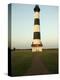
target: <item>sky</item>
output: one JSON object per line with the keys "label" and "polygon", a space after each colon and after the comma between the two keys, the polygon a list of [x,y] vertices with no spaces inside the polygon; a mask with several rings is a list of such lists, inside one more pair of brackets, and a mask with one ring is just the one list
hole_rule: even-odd
{"label": "sky", "polygon": [[[33,35],[34,21],[34,10],[33,10],[35,6],[36,5],[26,4],[14,4],[10,5],[12,6],[11,12],[12,10],[11,15],[11,48],[15,48],[14,47],[17,49],[24,49],[31,48],[31,46],[33,39]],[[58,48],[58,7],[57,6],[53,6],[39,5],[40,9],[40,25],[41,39],[43,46],[43,48]]]}

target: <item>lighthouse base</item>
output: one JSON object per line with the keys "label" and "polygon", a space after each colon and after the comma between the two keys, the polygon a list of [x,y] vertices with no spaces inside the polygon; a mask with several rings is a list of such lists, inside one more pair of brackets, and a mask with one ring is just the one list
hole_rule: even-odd
{"label": "lighthouse base", "polygon": [[42,52],[42,47],[32,47],[32,52]]}

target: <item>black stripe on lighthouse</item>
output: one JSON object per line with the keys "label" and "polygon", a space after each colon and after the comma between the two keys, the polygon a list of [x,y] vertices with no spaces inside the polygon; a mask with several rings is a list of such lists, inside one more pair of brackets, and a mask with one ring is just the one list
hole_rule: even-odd
{"label": "black stripe on lighthouse", "polygon": [[40,21],[39,18],[35,18],[37,19],[34,19],[34,25],[40,25]]}
{"label": "black stripe on lighthouse", "polygon": [[40,39],[40,32],[34,32],[34,36],[33,39]]}

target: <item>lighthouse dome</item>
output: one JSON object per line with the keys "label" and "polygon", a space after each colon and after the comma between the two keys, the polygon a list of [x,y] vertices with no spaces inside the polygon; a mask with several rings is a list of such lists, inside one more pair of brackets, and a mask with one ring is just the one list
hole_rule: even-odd
{"label": "lighthouse dome", "polygon": [[34,12],[40,12],[40,9],[38,5],[36,5],[34,9]]}

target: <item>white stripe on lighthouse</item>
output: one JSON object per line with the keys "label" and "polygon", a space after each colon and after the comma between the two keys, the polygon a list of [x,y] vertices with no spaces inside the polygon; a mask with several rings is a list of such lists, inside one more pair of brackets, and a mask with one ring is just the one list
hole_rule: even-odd
{"label": "white stripe on lighthouse", "polygon": [[40,32],[40,25],[34,25],[33,31],[36,32]]}
{"label": "white stripe on lighthouse", "polygon": [[40,17],[39,12],[35,12],[34,14],[34,18],[39,18]]}
{"label": "white stripe on lighthouse", "polygon": [[40,44],[41,42],[41,40],[39,39],[33,39],[33,44]]}

